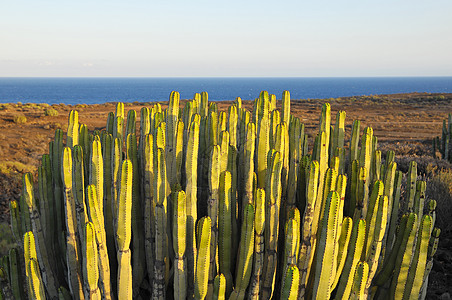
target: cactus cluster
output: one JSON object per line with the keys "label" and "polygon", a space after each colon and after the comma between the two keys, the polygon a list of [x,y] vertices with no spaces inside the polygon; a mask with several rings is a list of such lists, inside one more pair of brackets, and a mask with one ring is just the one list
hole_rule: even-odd
{"label": "cactus cluster", "polygon": [[[439,238],[439,229],[434,228],[436,202],[425,200],[425,182],[417,179],[416,164],[412,163],[408,177],[406,199],[401,199],[402,172],[397,170],[393,152],[387,152],[384,160],[371,127],[361,130],[359,120],[353,123],[350,142],[346,148],[345,133],[345,111],[339,111],[332,125],[330,104],[323,105],[312,151],[308,151],[308,137],[301,119],[290,114],[290,94],[286,90],[279,105],[274,95],[262,92],[254,102],[252,112],[248,111],[238,97],[226,111],[219,111],[216,102],[209,103],[207,93],[197,94],[181,108],[177,91],[171,93],[167,110],[159,104],[141,108],[139,129],[135,110],[129,110],[126,117],[123,104],[117,103],[116,112],[108,114],[105,130],[89,132],[85,125],[79,124],[77,110],[70,113],[67,135],[58,129],[47,154],[43,155],[36,190],[31,174],[24,175],[22,199],[10,202],[12,230],[21,247],[11,251],[0,272],[7,282],[3,290],[22,300],[27,294],[30,299],[124,299],[141,298],[166,299],[414,299],[425,297],[426,285]],[[25,266],[26,284],[22,284],[20,268],[22,260]]]}
{"label": "cactus cluster", "polygon": [[436,157],[438,151],[440,154],[440,158],[447,160],[447,161],[452,162],[452,147],[450,143],[452,136],[452,114],[449,113],[447,121],[443,119],[443,124],[441,133],[441,137],[438,136],[432,140],[433,150],[433,156]]}

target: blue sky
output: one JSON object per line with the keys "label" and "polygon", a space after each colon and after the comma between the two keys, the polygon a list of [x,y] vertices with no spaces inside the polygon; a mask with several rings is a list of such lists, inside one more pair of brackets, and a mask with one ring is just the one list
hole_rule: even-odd
{"label": "blue sky", "polygon": [[84,1],[17,0],[1,2],[0,7],[0,77],[25,76],[71,76],[160,77],[255,76],[259,77],[324,76],[452,76],[452,0],[336,1],[283,1],[235,1],[178,1],[134,1],[98,0]]}

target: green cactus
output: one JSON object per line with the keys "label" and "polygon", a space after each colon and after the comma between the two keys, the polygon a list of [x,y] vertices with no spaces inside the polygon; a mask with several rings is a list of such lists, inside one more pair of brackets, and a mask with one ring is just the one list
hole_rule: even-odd
{"label": "green cactus", "polygon": [[154,158],[154,169],[156,172],[154,176],[154,191],[155,213],[155,249],[154,270],[153,293],[153,298],[165,299],[165,295],[167,275],[167,271],[169,266],[167,233],[167,218],[168,220],[167,211],[167,181],[166,165],[164,151],[162,148],[158,148]]}
{"label": "green cactus", "polygon": [[319,236],[317,258],[315,262],[315,270],[314,285],[312,293],[313,297],[321,299],[328,299],[331,292],[331,286],[335,277],[336,267],[336,260],[335,262],[336,254],[335,245],[337,237],[336,238],[338,227],[338,220],[337,215],[339,211],[340,201],[339,196],[337,192],[329,192],[325,206],[325,216],[323,220],[322,229]]}
{"label": "green cactus", "polygon": [[255,194],[255,217],[254,221],[255,237],[255,243],[253,269],[249,294],[249,298],[254,299],[258,299],[261,291],[261,278],[263,273],[264,257],[264,238],[265,216],[265,190],[263,189],[257,188]]}
{"label": "green cactus", "polygon": [[196,266],[195,279],[195,289],[194,298],[198,300],[205,299],[207,293],[209,273],[210,258],[211,232],[212,223],[210,217],[207,216],[202,218],[198,221],[197,228],[198,243],[197,247],[198,249]]}
{"label": "green cactus", "polygon": [[132,299],[132,279],[131,256],[130,245],[132,232],[131,227],[132,203],[132,175],[133,177],[132,162],[129,160],[124,160],[122,164],[119,180],[118,204],[116,213],[117,219],[116,234],[116,238],[118,265],[118,299]]}
{"label": "green cactus", "polygon": [[299,282],[300,278],[299,271],[296,265],[291,265],[287,270],[281,290],[281,294],[280,299],[289,300],[293,300],[297,299]]}
{"label": "green cactus", "polygon": [[226,291],[226,280],[224,275],[220,273],[215,277],[214,284],[214,289],[213,300],[222,300],[226,299],[226,295],[225,297]]}
{"label": "green cactus", "polygon": [[41,277],[38,261],[34,258],[31,258],[28,263],[26,267],[28,275],[29,295],[31,299],[41,300],[42,299],[46,299],[46,296],[43,281]]}
{"label": "green cactus", "polygon": [[354,277],[358,263],[360,260],[364,244],[365,239],[366,223],[364,219],[360,219],[356,222],[353,222],[353,226],[348,249],[347,256],[344,267],[341,274],[337,288],[335,299],[349,299],[352,289]]}
{"label": "green cactus", "polygon": [[19,250],[15,248],[11,248],[8,255],[9,261],[9,282],[11,287],[12,293],[15,299],[25,299],[25,297],[22,280],[21,262],[19,254]]}
{"label": "green cactus", "polygon": [[73,148],[74,146],[78,144],[79,138],[79,127],[78,116],[78,112],[74,110],[73,109],[70,113],[68,122],[67,141],[67,147]]}
{"label": "green cactus", "polygon": [[350,299],[356,300],[365,299],[364,293],[365,289],[365,285],[367,281],[369,269],[368,264],[365,262],[359,262],[356,268],[355,274],[354,275],[352,288],[349,300]]}
{"label": "green cactus", "polygon": [[101,294],[100,290],[98,286],[99,276],[98,261],[99,263],[98,255],[96,239],[96,233],[95,226],[92,222],[87,222],[85,226],[85,240],[84,253],[83,257],[85,258],[84,267],[84,276],[86,284],[85,298],[90,299],[101,299]]}
{"label": "green cactus", "polygon": [[186,299],[187,295],[187,276],[185,259],[186,245],[186,199],[184,191],[179,191],[174,193],[173,202],[173,206],[174,210],[173,215],[173,224],[172,228],[173,236],[173,246],[175,254],[174,265],[174,299]]}
{"label": "green cactus", "polygon": [[427,261],[427,257],[428,247],[432,225],[432,219],[430,215],[425,215],[422,219],[417,236],[416,246],[412,260],[409,270],[408,277],[405,286],[403,295],[403,299],[418,299],[419,295],[422,285]]}
{"label": "green cactus", "polygon": [[23,196],[29,214],[34,235],[36,236],[36,250],[38,257],[38,261],[40,261],[42,266],[43,266],[41,271],[42,279],[50,298],[56,298],[58,294],[57,290],[58,282],[52,267],[55,265],[50,263],[51,256],[49,256],[48,251],[46,247],[41,225],[39,213],[37,208],[33,190],[33,182],[31,173],[26,173],[23,177]]}
{"label": "green cactus", "polygon": [[89,185],[87,188],[87,196],[88,202],[89,220],[92,224],[95,231],[95,240],[97,244],[99,261],[100,281],[103,293],[103,297],[107,299],[112,299],[113,295],[112,294],[110,278],[110,267],[109,258],[107,250],[107,238],[104,224],[101,217],[102,213],[98,204],[97,199],[97,191],[95,185]]}
{"label": "green cactus", "polygon": [[218,238],[218,242],[219,272],[224,275],[226,282],[226,294],[229,295],[232,290],[233,279],[232,276],[232,253],[231,249],[232,243],[232,217],[231,194],[231,175],[229,171],[224,171],[220,174],[219,183],[219,199],[218,222],[218,227],[219,231]]}
{"label": "green cactus", "polygon": [[235,284],[235,287],[229,299],[234,300],[245,299],[247,286],[248,286],[251,275],[253,258],[254,246],[254,206],[251,204],[247,204],[243,216],[243,220],[241,228],[241,235],[239,247],[239,253]]}
{"label": "green cactus", "polygon": [[63,168],[64,200],[66,228],[67,253],[66,251],[68,268],[68,282],[70,282],[70,289],[75,298],[79,299],[83,299],[82,268],[80,261],[81,259],[81,252],[80,245],[78,241],[77,230],[77,223],[76,210],[73,191],[72,154],[71,148],[65,146],[63,153],[63,160],[62,164]]}

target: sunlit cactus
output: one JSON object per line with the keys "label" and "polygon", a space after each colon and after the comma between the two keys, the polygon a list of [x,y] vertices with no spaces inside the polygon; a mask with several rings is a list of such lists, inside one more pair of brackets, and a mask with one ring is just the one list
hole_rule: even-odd
{"label": "sunlit cactus", "polygon": [[[323,105],[313,142],[308,140],[311,128],[305,127],[299,116],[291,115],[290,93],[284,90],[281,100],[263,90],[255,101],[248,102],[238,98],[226,109],[215,102],[209,102],[207,92],[196,93],[192,100],[181,100],[178,92],[172,92],[168,105],[158,103],[141,109],[139,115],[118,102],[115,112],[108,113],[106,127],[92,131],[85,125],[78,123],[78,111],[70,112],[67,134],[58,129],[49,145],[49,153],[42,156],[36,189],[31,174],[24,175],[21,199],[10,202],[11,228],[18,245],[8,256],[0,260],[0,279],[9,277],[8,288],[15,298],[23,298],[25,294],[35,299],[134,299],[332,299],[416,299],[424,296],[439,237],[439,229],[434,228],[437,201],[425,199],[426,182],[417,179],[417,164],[412,162],[404,184],[402,171],[397,170],[394,152],[381,153],[372,128],[366,127],[361,134],[361,121],[354,121],[349,134],[344,111],[337,111],[335,124],[331,122],[332,107],[327,103]],[[25,266],[26,283],[20,280],[19,265]]]}

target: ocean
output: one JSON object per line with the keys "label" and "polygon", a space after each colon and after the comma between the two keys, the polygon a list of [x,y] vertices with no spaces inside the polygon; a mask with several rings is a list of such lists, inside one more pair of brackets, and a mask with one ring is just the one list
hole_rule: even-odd
{"label": "ocean", "polygon": [[78,104],[91,104],[120,101],[125,102],[140,102],[167,101],[171,91],[178,91],[183,99],[191,99],[196,92],[206,91],[209,95],[209,100],[233,100],[237,97],[247,100],[255,99],[261,90],[266,90],[280,98],[284,89],[290,91],[292,99],[319,99],[366,95],[405,93],[416,92],[441,93],[452,93],[452,77],[355,77],[309,78],[305,77],[287,78],[127,78],[8,78],[2,77],[0,81],[0,103],[21,103]]}

